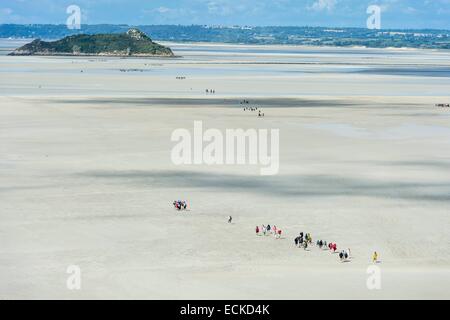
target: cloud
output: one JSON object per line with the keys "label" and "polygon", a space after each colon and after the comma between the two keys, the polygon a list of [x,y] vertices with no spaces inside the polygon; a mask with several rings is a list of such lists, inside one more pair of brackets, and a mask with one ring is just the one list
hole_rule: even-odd
{"label": "cloud", "polygon": [[227,15],[229,15],[233,13],[234,12],[233,8],[224,2],[222,1],[211,1],[207,3],[208,12],[212,14]]}
{"label": "cloud", "polygon": [[170,9],[166,7],[162,6],[160,7],[155,9],[155,11],[156,11],[162,14],[169,12],[170,12],[171,9]]}
{"label": "cloud", "polygon": [[0,10],[2,14],[9,15],[11,15],[13,12],[13,10],[9,8],[1,8]]}
{"label": "cloud", "polygon": [[365,22],[367,18],[366,9],[369,4],[375,4],[381,7],[383,15],[383,28],[427,28],[450,29],[450,22],[448,18],[450,10],[450,0],[290,0],[154,0],[148,1],[134,0],[0,0],[0,23],[47,23],[51,24],[64,23],[67,17],[65,11],[66,5],[74,3],[82,7],[83,23],[95,24],[101,23],[156,24],[170,24],[255,25],[300,25],[342,27],[346,26],[351,27],[365,26]]}
{"label": "cloud", "polygon": [[338,0],[316,0],[313,4],[307,7],[309,9],[307,10],[318,11],[325,11],[325,10],[329,12],[333,11],[336,5]]}
{"label": "cloud", "polygon": [[412,7],[408,7],[406,8],[402,11],[406,14],[414,14],[418,12],[418,10],[416,8]]}

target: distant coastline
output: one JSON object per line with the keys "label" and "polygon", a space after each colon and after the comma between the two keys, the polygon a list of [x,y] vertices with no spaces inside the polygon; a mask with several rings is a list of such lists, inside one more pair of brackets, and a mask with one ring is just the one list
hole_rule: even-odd
{"label": "distant coastline", "polygon": [[[363,28],[299,27],[217,27],[197,25],[190,26],[174,25],[150,25],[135,27],[149,35],[156,41],[183,43],[240,44],[247,45],[287,45],[313,47],[380,48],[409,49],[450,49],[450,30],[419,29],[415,30],[371,30]],[[64,25],[32,25],[0,24],[0,38],[23,39],[61,39],[67,36],[81,34],[90,34],[109,33],[113,34],[126,32],[131,27],[127,25],[82,25],[81,30],[70,30]]]}
{"label": "distant coastline", "polygon": [[[450,52],[450,49],[410,48],[412,47],[385,47],[381,48],[358,46],[351,46],[341,47],[324,45],[320,46],[316,45],[305,45],[283,44],[253,44],[235,43],[213,42],[199,42],[185,41],[181,42],[173,41],[163,41],[159,40],[158,43],[167,46],[181,46],[185,45],[192,46],[207,46],[219,48],[223,47],[226,48],[244,48],[279,49],[314,50],[339,50],[344,52],[348,50],[386,50],[386,52],[398,52],[402,51],[406,52],[411,51],[435,51]],[[110,55],[88,54],[79,54],[75,55],[71,54],[60,54],[42,55],[40,56],[69,57],[81,57],[130,58],[180,58],[183,56],[176,54],[175,51],[173,56],[143,55],[142,56],[136,55],[131,56],[123,55]],[[33,38],[0,38],[0,55],[8,55],[20,46],[27,44],[34,40]],[[4,45],[9,42],[18,42],[16,46],[9,45],[5,48]],[[55,41],[60,39],[42,39],[45,41]]]}

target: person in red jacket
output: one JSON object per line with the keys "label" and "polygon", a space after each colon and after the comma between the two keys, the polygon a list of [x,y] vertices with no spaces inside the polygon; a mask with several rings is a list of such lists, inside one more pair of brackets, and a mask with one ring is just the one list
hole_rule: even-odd
{"label": "person in red jacket", "polygon": [[277,230],[278,235],[278,239],[280,239],[281,238],[282,230],[280,229]]}
{"label": "person in red jacket", "polygon": [[256,235],[259,235],[259,226],[256,226]]}

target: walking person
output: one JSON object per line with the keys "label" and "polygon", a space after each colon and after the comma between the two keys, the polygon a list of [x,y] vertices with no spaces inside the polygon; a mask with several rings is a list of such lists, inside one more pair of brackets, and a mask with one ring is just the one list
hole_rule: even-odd
{"label": "walking person", "polygon": [[372,262],[374,263],[378,263],[378,253],[375,251],[372,256]]}

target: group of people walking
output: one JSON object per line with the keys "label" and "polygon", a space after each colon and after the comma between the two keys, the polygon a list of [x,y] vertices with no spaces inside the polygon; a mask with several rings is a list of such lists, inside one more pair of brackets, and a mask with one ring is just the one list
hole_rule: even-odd
{"label": "group of people walking", "polygon": [[[269,224],[268,225],[256,226],[255,230],[257,236],[274,235],[276,239],[281,239],[282,230],[276,227]],[[293,239],[296,247],[306,250],[313,245],[313,239],[310,233],[299,232],[301,233]],[[338,248],[336,242],[328,242],[324,240],[317,240],[315,244],[319,249],[323,250],[327,250],[334,254],[338,252]],[[346,249],[340,250],[338,256],[341,262],[349,262],[351,259],[351,254],[350,247]],[[379,254],[375,251],[372,256],[372,263],[379,263]]]}
{"label": "group of people walking", "polygon": [[308,233],[304,234],[304,232],[300,232],[299,236],[294,239],[295,246],[301,248],[302,248],[305,250],[307,250],[309,245],[312,243],[312,238],[310,234],[311,233]]}
{"label": "group of people walking", "polygon": [[[251,111],[253,112],[258,110],[258,107],[244,107],[243,110],[246,111]],[[260,110],[259,111],[260,113]]]}
{"label": "group of people walking", "polygon": [[349,248],[345,250],[341,250],[339,254],[339,257],[341,262],[345,262],[349,261],[350,257],[350,250]]}
{"label": "group of people walking", "polygon": [[[277,239],[281,239],[282,234],[282,230],[276,226],[268,224],[267,225],[255,226],[255,231],[257,236],[273,236]],[[298,236],[294,238],[294,242],[296,247],[306,250],[313,245],[313,239],[310,233],[300,232]],[[320,239],[315,242],[315,244],[319,249],[324,250],[328,250],[333,254],[338,251],[337,244],[334,242],[329,242]],[[350,248],[340,250],[338,255],[341,262],[346,262],[350,261],[351,257],[351,253]],[[180,200],[175,200],[173,203],[174,208],[179,211],[187,209],[187,202]],[[375,251],[372,256],[372,263],[379,263],[379,253]],[[234,218],[230,215],[227,221],[230,225]]]}
{"label": "group of people walking", "polygon": [[206,94],[215,94],[215,92],[216,94],[215,89],[207,89],[205,90]]}
{"label": "group of people walking", "polygon": [[[260,111],[262,110],[256,106],[256,107],[249,106],[245,106],[243,109],[243,111],[250,111],[254,112],[258,111],[258,117],[263,117],[265,116],[264,112]],[[247,105],[249,104],[249,101],[247,100],[243,100],[239,102],[241,103],[239,104],[244,105],[242,104]]]}
{"label": "group of people walking", "polygon": [[[295,246],[299,248],[304,248],[302,249],[307,250],[313,243],[311,234],[309,233],[300,232],[299,236],[295,237],[294,240]],[[317,240],[315,244],[319,249],[324,250],[328,250],[332,253],[337,253],[337,244],[332,242],[328,242],[324,240]],[[350,257],[350,248],[340,251],[339,254],[340,261],[343,262],[349,261]]]}
{"label": "group of people walking", "polygon": [[272,227],[269,223],[268,225],[256,226],[255,231],[256,231],[256,235],[259,236],[273,235],[276,239],[280,239],[282,234],[282,230],[278,228],[274,225]]}
{"label": "group of people walking", "polygon": [[184,210],[188,209],[187,208],[187,202],[185,201],[177,200],[176,199],[173,203],[174,208],[179,211]]}

